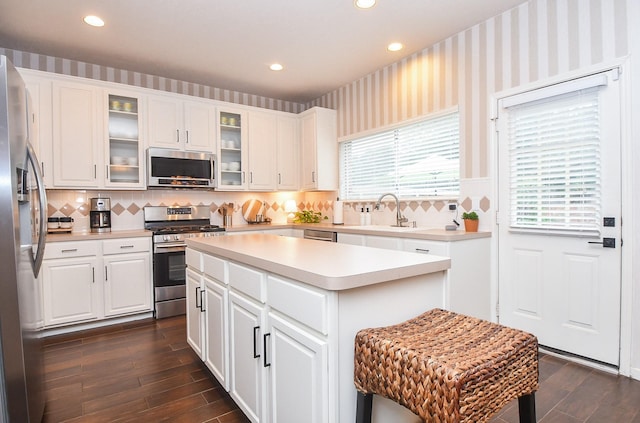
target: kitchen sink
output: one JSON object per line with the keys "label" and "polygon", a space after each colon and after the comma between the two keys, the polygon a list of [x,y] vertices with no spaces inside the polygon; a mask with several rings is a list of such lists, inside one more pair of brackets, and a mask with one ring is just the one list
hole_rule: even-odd
{"label": "kitchen sink", "polygon": [[428,229],[423,227],[400,227],[388,225],[370,225],[360,226],[354,225],[356,226],[346,226],[346,228],[353,229],[359,229],[365,231],[369,231],[402,232],[411,232],[420,231]]}

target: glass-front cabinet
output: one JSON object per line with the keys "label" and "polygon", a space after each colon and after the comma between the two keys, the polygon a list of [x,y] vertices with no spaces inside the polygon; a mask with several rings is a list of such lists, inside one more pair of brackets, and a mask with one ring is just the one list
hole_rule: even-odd
{"label": "glass-front cabinet", "polygon": [[219,143],[218,166],[218,189],[233,190],[244,190],[247,185],[246,173],[247,169],[246,130],[246,112],[227,109],[218,109],[218,137]]}
{"label": "glass-front cabinet", "polygon": [[115,94],[110,92],[106,95],[108,102],[108,141],[105,154],[105,185],[110,187],[127,188],[145,188],[143,169],[143,151],[140,133],[140,98],[127,95]]}

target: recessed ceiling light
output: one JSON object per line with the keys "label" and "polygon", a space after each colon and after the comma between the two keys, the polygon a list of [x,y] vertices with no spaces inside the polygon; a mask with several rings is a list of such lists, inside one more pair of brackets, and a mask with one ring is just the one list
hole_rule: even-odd
{"label": "recessed ceiling light", "polygon": [[371,8],[376,4],[376,0],[355,0],[354,3],[357,8],[363,9],[367,9]]}
{"label": "recessed ceiling light", "polygon": [[96,27],[100,27],[104,26],[104,22],[100,17],[93,15],[89,15],[84,17],[83,21],[89,25]]}
{"label": "recessed ceiling light", "polygon": [[283,65],[282,65],[278,63],[275,63],[270,65],[270,69],[274,71],[279,71],[283,70]]}
{"label": "recessed ceiling light", "polygon": [[404,47],[402,43],[396,42],[392,42],[394,43],[390,43],[387,48],[388,50],[393,52],[401,50]]}

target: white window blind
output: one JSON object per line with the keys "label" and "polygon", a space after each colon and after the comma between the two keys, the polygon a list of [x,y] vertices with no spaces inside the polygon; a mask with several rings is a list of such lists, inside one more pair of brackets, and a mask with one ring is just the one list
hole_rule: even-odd
{"label": "white window blind", "polygon": [[513,106],[507,109],[510,165],[510,228],[552,231],[590,232],[598,231],[601,218],[601,186],[600,173],[601,161],[600,148],[599,89],[598,86]]}
{"label": "white window blind", "polygon": [[341,143],[340,148],[340,168],[341,198],[345,200],[370,199],[375,198],[384,193],[390,192],[402,197],[447,196],[457,196],[459,192],[459,112],[426,119],[410,124]]}

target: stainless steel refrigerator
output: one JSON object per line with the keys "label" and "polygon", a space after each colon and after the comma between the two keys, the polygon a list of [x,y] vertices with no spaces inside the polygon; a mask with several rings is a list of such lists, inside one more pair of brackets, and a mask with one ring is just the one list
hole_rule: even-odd
{"label": "stainless steel refrigerator", "polygon": [[43,368],[41,335],[43,324],[40,290],[37,279],[44,251],[46,231],[46,194],[40,173],[37,159],[29,141],[30,126],[28,109],[28,96],[23,79],[5,56],[0,56],[0,423],[41,422],[44,410]]}

